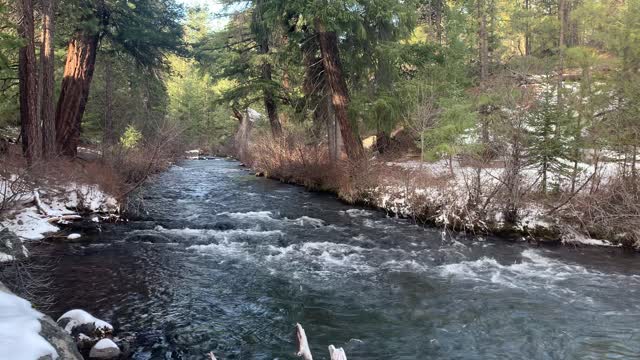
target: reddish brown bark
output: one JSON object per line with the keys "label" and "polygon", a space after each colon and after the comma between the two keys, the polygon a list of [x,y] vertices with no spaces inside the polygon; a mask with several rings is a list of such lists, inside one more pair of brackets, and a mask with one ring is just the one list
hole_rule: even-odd
{"label": "reddish brown bark", "polygon": [[62,156],[75,157],[80,138],[81,122],[88,98],[90,85],[94,70],[99,35],[91,35],[79,32],[69,42],[66,62],[60,95],[56,110],[56,141],[58,150]]}
{"label": "reddish brown bark", "polygon": [[323,23],[318,19],[316,19],[315,26],[318,36],[323,64],[325,70],[326,80],[331,90],[331,98],[335,116],[339,123],[346,153],[350,159],[356,159],[362,156],[363,152],[362,144],[358,135],[353,130],[348,114],[348,108],[350,101],[348,90],[344,76],[339,56],[338,42],[336,33],[326,30]]}
{"label": "reddish brown bark", "polygon": [[39,88],[40,92],[41,106],[40,113],[42,124],[42,149],[44,158],[56,155],[55,118],[54,89],[55,84],[54,75],[54,46],[53,42],[54,32],[54,0],[42,0],[43,23],[40,58],[41,71]]}
{"label": "reddish brown bark", "polygon": [[19,81],[21,132],[23,152],[29,164],[38,158],[40,146],[40,135],[37,114],[37,100],[38,96],[37,85],[37,75],[34,44],[34,27],[33,8],[31,0],[19,0],[19,15],[21,20],[19,24],[19,33],[26,45],[19,50]]}
{"label": "reddish brown bark", "polygon": [[112,109],[113,101],[113,83],[112,60],[109,56],[105,56],[105,71],[104,75],[105,81],[105,96],[104,121],[103,140],[103,144],[110,147],[116,143],[116,139],[113,122],[113,113]]}

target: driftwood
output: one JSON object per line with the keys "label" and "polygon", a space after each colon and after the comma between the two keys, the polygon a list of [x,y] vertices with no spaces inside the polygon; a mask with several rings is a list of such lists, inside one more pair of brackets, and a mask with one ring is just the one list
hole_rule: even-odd
{"label": "driftwood", "polygon": [[[305,331],[298,322],[296,325],[296,335],[298,343],[298,352],[295,354],[299,357],[301,357],[305,360],[312,360],[312,355],[309,346]],[[347,360],[345,352],[343,348],[337,348],[333,345],[329,345],[328,350],[329,348],[330,358],[332,360]]]}
{"label": "driftwood", "polygon": [[44,207],[40,198],[38,189],[34,189],[36,190],[33,190],[33,196],[35,205],[39,213],[45,216],[50,216]]}
{"label": "driftwood", "polygon": [[330,358],[332,360],[347,360],[347,358],[343,348],[335,348],[334,345],[329,345],[328,350],[329,348]]}
{"label": "driftwood", "polygon": [[[298,357],[302,357],[305,360],[313,360],[313,358],[309,346],[305,331],[299,323],[296,323],[296,335],[298,346],[298,350],[296,354]],[[337,348],[333,345],[329,345],[330,360],[347,360],[345,352],[343,348]],[[209,360],[217,360],[213,352],[209,352]]]}
{"label": "driftwood", "polygon": [[46,220],[50,223],[56,223],[62,221],[66,221],[77,220],[82,218],[83,217],[77,214],[71,214],[67,215],[64,215],[50,218]]}
{"label": "driftwood", "polygon": [[313,360],[309,347],[305,331],[299,323],[296,323],[296,334],[298,345],[298,352],[295,354],[299,357],[301,357],[305,360]]}

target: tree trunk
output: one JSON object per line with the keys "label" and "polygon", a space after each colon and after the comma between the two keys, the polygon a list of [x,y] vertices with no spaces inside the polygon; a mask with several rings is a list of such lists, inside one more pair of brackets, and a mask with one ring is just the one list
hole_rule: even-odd
{"label": "tree trunk", "polygon": [[479,48],[480,70],[480,80],[483,85],[486,81],[488,77],[488,37],[486,21],[486,11],[484,3],[484,0],[477,0],[479,28],[478,33]]}
{"label": "tree trunk", "polygon": [[54,95],[54,88],[55,84],[54,73],[54,46],[53,42],[54,38],[54,15],[54,0],[42,0],[42,11],[43,23],[41,44],[40,61],[41,66],[40,73],[40,100],[41,102],[40,113],[42,124],[42,145],[43,157],[48,158],[57,155],[56,144],[55,112]]}
{"label": "tree trunk", "polygon": [[530,0],[525,0],[525,8],[527,15],[526,14],[525,35],[525,56],[527,56],[531,55],[531,41],[530,24],[529,26],[530,19],[529,14],[530,4]]}
{"label": "tree trunk", "polygon": [[105,78],[105,97],[104,120],[104,125],[103,142],[107,148],[112,146],[115,142],[115,135],[113,121],[113,113],[112,109],[113,101],[113,85],[112,60],[108,54],[105,58],[105,70],[104,74]]}
{"label": "tree trunk", "polygon": [[56,139],[58,151],[64,156],[75,157],[80,140],[81,122],[88,98],[92,78],[94,70],[99,35],[95,34],[87,34],[79,31],[69,42],[66,62],[59,100],[56,111]]}
{"label": "tree trunk", "polygon": [[559,110],[561,110],[562,102],[563,82],[564,60],[565,35],[566,29],[565,14],[566,0],[558,0],[558,14],[560,27],[559,28],[559,59],[557,87],[557,105]]}
{"label": "tree trunk", "polygon": [[[270,123],[272,135],[275,137],[281,137],[282,133],[282,127],[278,115],[278,111],[272,87],[272,67],[269,62],[263,60],[261,67],[261,77],[264,83],[263,86],[263,91],[264,103]],[[256,6],[253,21],[253,31],[255,34],[259,47],[258,52],[265,55],[269,53],[269,35],[270,29],[268,29],[263,18],[263,0],[258,0]]]}
{"label": "tree trunk", "polygon": [[359,158],[363,155],[363,147],[358,135],[354,132],[348,116],[348,108],[350,100],[339,56],[337,33],[326,31],[323,23],[319,19],[315,19],[315,27],[318,35],[322,59],[325,70],[326,79],[331,90],[331,99],[336,118],[340,126],[340,129],[347,155],[352,160]]}
{"label": "tree trunk", "polygon": [[37,159],[40,152],[40,134],[37,116],[37,100],[38,96],[37,85],[37,73],[35,56],[33,7],[31,0],[20,0],[18,5],[20,22],[18,27],[19,33],[25,44],[19,51],[19,89],[21,129],[22,144],[23,152],[29,164],[32,164]]}
{"label": "tree trunk", "polygon": [[[272,135],[275,137],[282,137],[282,129],[280,121],[278,115],[277,104],[276,104],[273,92],[269,87],[271,85],[267,85],[267,87],[263,90],[264,102],[271,128]],[[266,62],[262,64],[262,77],[265,82],[272,82],[272,71],[271,64]]]}
{"label": "tree trunk", "polygon": [[376,136],[376,149],[380,154],[384,154],[386,150],[388,150],[389,147],[391,143],[391,139],[388,133],[383,130],[378,130]]}

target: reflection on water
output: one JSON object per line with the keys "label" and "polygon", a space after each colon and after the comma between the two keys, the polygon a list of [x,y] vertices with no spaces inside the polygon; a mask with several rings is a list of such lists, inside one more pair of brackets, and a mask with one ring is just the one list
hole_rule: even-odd
{"label": "reflection on water", "polygon": [[443,238],[438,230],[421,228],[403,220],[387,218],[383,213],[350,207],[329,196],[305,192],[300,188],[250,176],[230,160],[189,161],[162,175],[145,189],[145,219],[107,227],[103,233],[91,238],[92,243],[48,246],[45,251],[59,261],[53,270],[56,301],[51,315],[58,315],[71,308],[83,308],[112,323],[121,331],[136,334],[134,359],[201,359],[211,350],[224,359],[294,359],[294,323],[303,323],[317,359],[327,358],[326,345],[344,346],[349,359],[589,359],[640,357],[640,304],[636,301],[640,287],[640,267],[635,256],[626,256],[613,249],[532,248],[524,244],[471,237]]}

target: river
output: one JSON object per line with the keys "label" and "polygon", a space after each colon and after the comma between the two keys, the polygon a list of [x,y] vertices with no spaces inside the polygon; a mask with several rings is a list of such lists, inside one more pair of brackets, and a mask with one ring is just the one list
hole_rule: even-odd
{"label": "river", "polygon": [[111,323],[121,332],[134,334],[133,359],[203,359],[210,350],[223,359],[294,359],[294,326],[297,321],[304,326],[316,359],[326,359],[328,344],[344,347],[349,359],[614,359],[640,358],[640,266],[637,256],[614,249],[556,247],[543,249],[520,242],[443,233],[439,229],[419,227],[406,220],[388,217],[382,212],[348,206],[330,195],[306,192],[303,188],[253,176],[230,160],[187,161],[159,176],[144,188],[143,219],[103,227],[102,233],[84,236],[82,243],[40,245],[41,261],[53,263],[46,271],[52,279],[53,305],[49,312],[55,317],[72,308],[82,308]]}

